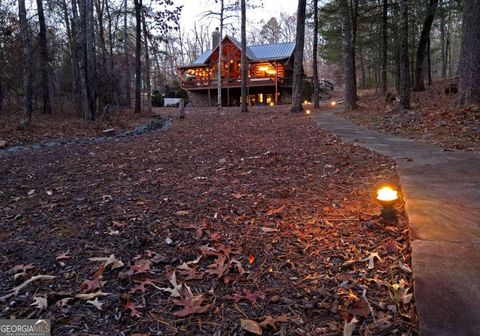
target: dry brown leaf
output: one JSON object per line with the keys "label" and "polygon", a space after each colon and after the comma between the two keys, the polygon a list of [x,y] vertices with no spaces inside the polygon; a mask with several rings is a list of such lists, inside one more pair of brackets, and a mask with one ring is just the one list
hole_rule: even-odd
{"label": "dry brown leaf", "polygon": [[96,291],[98,292],[90,293],[83,293],[77,294],[76,293],[75,298],[82,300],[92,300],[98,297],[105,296],[109,295],[111,293],[107,293],[100,291]]}
{"label": "dry brown leaf", "polygon": [[32,306],[37,306],[35,307],[41,311],[47,309],[48,306],[47,299],[48,298],[44,297],[36,296],[38,297],[33,297],[34,301],[31,305]]}
{"label": "dry brown leaf", "polygon": [[189,210],[180,210],[176,212],[175,215],[178,216],[185,216],[191,214],[191,211]]}
{"label": "dry brown leaf", "polygon": [[264,233],[268,233],[277,232],[279,231],[279,229],[267,227],[261,227],[261,229]]}
{"label": "dry brown leaf", "polygon": [[255,321],[247,319],[242,319],[240,320],[241,324],[241,327],[245,330],[251,333],[258,335],[262,335],[263,333],[263,331],[260,325],[260,324]]}
{"label": "dry brown leaf", "polygon": [[104,303],[99,302],[98,297],[96,297],[95,300],[91,300],[87,301],[87,303],[92,305],[99,310],[102,310],[102,307]]}
{"label": "dry brown leaf", "polygon": [[22,289],[32,282],[34,282],[38,280],[43,280],[47,281],[52,280],[56,278],[56,276],[44,275],[36,275],[38,276],[34,276],[18,286],[14,287],[11,291],[11,293],[4,295],[6,296],[0,297],[0,301],[4,301],[9,298],[13,296],[17,296]]}
{"label": "dry brown leaf", "polygon": [[346,319],[344,322],[343,336],[352,336],[353,331],[355,330],[356,324],[358,321],[354,316],[349,323]]}

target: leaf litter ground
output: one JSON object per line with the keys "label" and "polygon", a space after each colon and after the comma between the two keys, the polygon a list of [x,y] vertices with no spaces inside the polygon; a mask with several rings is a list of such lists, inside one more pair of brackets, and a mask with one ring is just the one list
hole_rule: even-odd
{"label": "leaf litter ground", "polygon": [[326,335],[414,335],[417,331],[407,225],[403,215],[398,224],[383,223],[379,217],[379,207],[373,203],[371,189],[377,181],[386,178],[395,179],[394,163],[389,159],[356,146],[347,145],[317,127],[313,121],[303,115],[287,113],[287,107],[256,109],[248,114],[197,109],[169,129],[123,140],[92,145],[72,145],[2,156],[0,171],[1,235],[0,294],[2,318],[50,318],[54,335]]}

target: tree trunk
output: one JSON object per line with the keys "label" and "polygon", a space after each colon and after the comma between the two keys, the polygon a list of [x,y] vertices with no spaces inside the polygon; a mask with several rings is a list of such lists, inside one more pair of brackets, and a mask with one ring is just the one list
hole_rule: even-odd
{"label": "tree trunk", "polygon": [[319,108],[319,98],[320,90],[319,86],[318,69],[318,15],[318,0],[313,0],[313,21],[314,19],[313,28],[313,56],[312,54],[313,60],[312,64],[313,70],[313,100],[314,108]]}
{"label": "tree trunk", "polygon": [[142,113],[141,90],[142,83],[141,72],[141,46],[142,48],[141,39],[141,31],[142,29],[141,24],[141,20],[142,0],[134,0],[135,9],[136,27],[136,40],[135,63],[136,84],[135,89],[135,113]]}
{"label": "tree trunk", "polygon": [[25,0],[18,0],[19,12],[19,21],[21,45],[22,66],[23,94],[23,114],[20,127],[23,129],[29,128],[31,122],[32,108],[32,76],[31,53],[31,49],[28,28],[27,16],[25,4]]}
{"label": "tree trunk", "polygon": [[350,7],[347,0],[340,0],[341,30],[342,28],[342,50],[343,58],[342,56],[343,63],[345,87],[345,111],[356,109],[356,79],[354,58],[352,34],[352,24],[351,20]]}
{"label": "tree trunk", "polygon": [[463,27],[459,65],[459,91],[458,102],[460,105],[475,104],[480,104],[480,30],[480,2],[477,0],[465,0],[463,10]]}
{"label": "tree trunk", "polygon": [[81,115],[84,116],[85,107],[85,102],[84,97],[86,97],[86,91],[84,75],[85,71],[84,72],[83,42],[84,44],[81,25],[81,21],[79,17],[76,0],[71,0],[72,14],[72,51],[74,66],[73,66],[75,81],[75,103],[78,108]]}
{"label": "tree trunk", "polygon": [[403,109],[410,109],[410,78],[409,61],[408,38],[408,13],[407,0],[399,0],[400,21],[399,26],[399,68],[400,66],[399,77],[400,77],[399,84],[400,107]]}
{"label": "tree trunk", "polygon": [[224,0],[220,0],[220,36],[218,48],[218,60],[217,83],[217,108],[221,110],[222,104],[222,64],[223,66],[222,60],[223,54],[222,47],[224,16]]}
{"label": "tree trunk", "polygon": [[292,103],[291,112],[300,112],[303,110],[301,98],[301,92],[303,77],[303,54],[304,50],[305,28],[306,4],[306,0],[299,0],[298,3],[297,15],[296,32],[296,40],[294,56],[295,56],[294,60],[292,98]]}
{"label": "tree trunk", "polygon": [[431,40],[429,36],[427,47],[427,66],[428,80],[428,84],[429,86],[432,85],[432,76],[431,57]]}
{"label": "tree trunk", "polygon": [[382,28],[382,57],[381,80],[381,93],[384,97],[387,93],[387,71],[388,53],[387,55],[388,41],[388,0],[383,0],[383,5]]}
{"label": "tree trunk", "polygon": [[425,18],[417,49],[416,56],[414,84],[414,91],[425,91],[424,80],[424,69],[426,53],[427,50],[430,33],[438,4],[438,0],[429,0]]}
{"label": "tree trunk", "polygon": [[440,0],[441,11],[440,20],[440,37],[441,47],[440,45],[441,53],[441,74],[443,79],[445,79],[447,75],[447,65],[446,44],[445,24],[446,25],[445,19],[445,15],[444,0]]}
{"label": "tree trunk", "polygon": [[398,4],[393,3],[392,5],[393,9],[393,16],[395,24],[394,25],[394,35],[395,63],[395,87],[398,93],[399,90],[400,82],[400,68],[399,51],[400,53],[399,46],[399,15]]}
{"label": "tree trunk", "polygon": [[50,86],[49,71],[49,62],[46,27],[43,5],[43,0],[36,0],[37,8],[38,12],[39,28],[40,26],[39,40],[41,60],[40,66],[41,70],[42,93],[43,107],[43,113],[51,114],[52,113],[50,93],[49,86]]}
{"label": "tree trunk", "polygon": [[124,26],[124,52],[125,56],[126,78],[125,84],[126,98],[126,106],[131,109],[131,79],[130,64],[128,48],[128,31],[127,20],[128,6],[127,0],[125,0]]}
{"label": "tree trunk", "polygon": [[118,27],[118,20],[119,16],[117,16],[117,22],[116,20],[115,31],[112,25],[112,20],[113,22],[111,11],[109,5],[109,1],[101,0],[105,2],[104,3],[108,21],[108,28],[109,50],[109,58],[110,56],[109,63],[108,77],[109,85],[109,93],[112,105],[118,105],[118,99],[117,94],[115,89],[116,87],[114,72],[114,52],[113,52],[115,36],[114,31],[116,32]]}
{"label": "tree trunk", "polygon": [[246,0],[241,0],[241,60],[241,112],[248,112],[247,101],[247,57],[246,52],[247,54],[246,35]]}
{"label": "tree trunk", "polygon": [[87,86],[88,104],[89,110],[86,119],[91,121],[95,120],[96,114],[97,100],[96,81],[96,55],[95,32],[94,25],[95,21],[94,16],[94,7],[93,0],[86,0],[86,52],[87,60],[86,65],[87,73],[86,80]]}
{"label": "tree trunk", "polygon": [[[148,32],[146,22],[145,14],[143,11],[142,16],[143,30],[145,49],[145,80],[146,84],[147,96],[146,109],[147,113],[151,113],[152,111],[152,106],[151,83],[151,68],[149,51],[148,40]],[[183,98],[182,101],[183,103]]]}

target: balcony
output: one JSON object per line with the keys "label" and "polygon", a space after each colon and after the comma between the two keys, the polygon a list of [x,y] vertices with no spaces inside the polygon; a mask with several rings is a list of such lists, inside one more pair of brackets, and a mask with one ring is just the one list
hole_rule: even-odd
{"label": "balcony", "polygon": [[[209,80],[183,80],[182,83],[183,88],[189,90],[216,89],[218,84],[216,79]],[[275,77],[258,77],[256,78],[249,78],[247,82],[247,87],[271,86],[275,86]],[[241,82],[240,78],[229,78],[231,79],[224,78],[222,81],[222,88],[237,88],[241,87]],[[292,86],[292,78],[278,78],[277,81],[278,86]]]}

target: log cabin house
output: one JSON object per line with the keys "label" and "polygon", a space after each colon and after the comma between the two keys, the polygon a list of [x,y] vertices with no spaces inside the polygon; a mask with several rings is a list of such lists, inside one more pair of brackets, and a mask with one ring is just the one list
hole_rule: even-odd
{"label": "log cabin house", "polygon": [[[295,42],[282,43],[247,46],[248,79],[247,83],[248,101],[249,105],[291,104],[293,69]],[[191,105],[196,107],[217,106],[218,50],[218,44],[220,40],[218,29],[212,34],[212,49],[206,51],[195,60],[193,64],[182,66],[177,68],[183,87],[188,93]],[[221,42],[223,59],[221,72],[222,84],[222,106],[239,106],[241,101],[241,43],[234,38],[226,35]]]}

